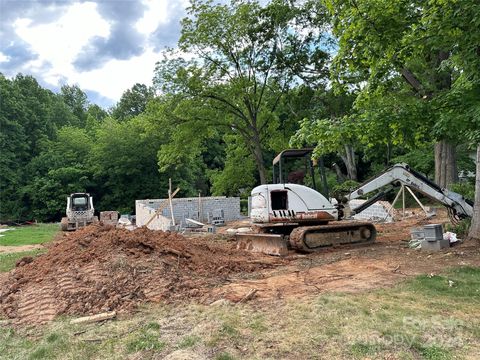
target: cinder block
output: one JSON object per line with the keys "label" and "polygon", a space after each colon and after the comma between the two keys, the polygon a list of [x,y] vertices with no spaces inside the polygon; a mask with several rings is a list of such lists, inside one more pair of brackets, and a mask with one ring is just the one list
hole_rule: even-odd
{"label": "cinder block", "polygon": [[445,248],[449,248],[450,246],[449,240],[445,240],[441,239],[443,240],[433,241],[435,242],[424,240],[421,241],[421,248],[422,250],[431,251],[438,251]]}

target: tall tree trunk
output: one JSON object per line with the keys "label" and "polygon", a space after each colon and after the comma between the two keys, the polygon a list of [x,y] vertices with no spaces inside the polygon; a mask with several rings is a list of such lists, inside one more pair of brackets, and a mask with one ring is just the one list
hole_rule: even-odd
{"label": "tall tree trunk", "polygon": [[457,169],[456,158],[455,145],[451,144],[446,140],[441,140],[435,144],[435,181],[440,187],[445,188],[449,186],[449,185],[458,181],[458,173]]}
{"label": "tall tree trunk", "polygon": [[335,170],[336,175],[336,179],[339,184],[344,182],[346,179],[345,175],[343,174],[342,170],[341,170],[339,165],[335,163],[332,164],[332,165],[334,172]]}
{"label": "tall tree trunk", "polygon": [[340,155],[342,159],[346,166],[347,170],[348,178],[351,180],[357,180],[357,169],[354,149],[353,146],[346,144],[345,146],[344,144],[345,153]]}
{"label": "tall tree trunk", "polygon": [[252,141],[251,145],[252,153],[253,153],[258,172],[261,184],[266,184],[267,182],[266,177],[266,173],[263,155],[263,152],[261,148],[260,139],[258,135],[259,134],[254,134],[251,141]]}
{"label": "tall tree trunk", "polygon": [[473,215],[470,229],[469,234],[469,238],[475,239],[480,242],[480,143],[477,147],[476,166],[476,175],[475,190],[474,211]]}

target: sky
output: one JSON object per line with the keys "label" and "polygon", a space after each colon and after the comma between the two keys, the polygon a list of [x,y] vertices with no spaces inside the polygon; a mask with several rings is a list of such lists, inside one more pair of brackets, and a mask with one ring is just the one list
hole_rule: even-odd
{"label": "sky", "polygon": [[81,0],[77,1],[57,0],[0,0],[0,72],[10,79],[17,74],[33,75],[42,86],[57,92],[63,84],[76,85],[86,92],[91,102],[107,108],[115,104],[124,92],[136,83],[151,85],[156,62],[162,59],[162,51],[167,47],[175,47],[180,34],[180,21],[186,14],[187,0]]}

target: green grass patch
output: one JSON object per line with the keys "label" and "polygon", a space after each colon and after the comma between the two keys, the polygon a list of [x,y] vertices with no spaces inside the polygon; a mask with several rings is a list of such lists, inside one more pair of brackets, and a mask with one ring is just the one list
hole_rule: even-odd
{"label": "green grass patch", "polygon": [[161,340],[159,332],[160,328],[159,324],[152,322],[143,327],[141,330],[133,334],[126,346],[128,353],[133,353],[141,351],[160,351],[166,346],[165,342]]}
{"label": "green grass patch", "polygon": [[457,302],[460,298],[480,302],[480,268],[479,268],[465,266],[448,270],[445,274],[439,275],[421,275],[403,285],[404,290],[408,290],[417,293],[422,293],[423,295],[436,297],[440,296],[455,299]]}
{"label": "green grass patch", "polygon": [[234,360],[235,358],[230,354],[226,352],[223,352],[215,356],[215,360]]}
{"label": "green grass patch", "polygon": [[15,263],[20,259],[27,256],[31,256],[34,257],[38,255],[46,252],[46,250],[42,249],[38,249],[40,250],[35,250],[20,252],[12,253],[0,254],[0,272],[7,272],[11,270],[15,267]]}
{"label": "green grass patch", "polygon": [[23,245],[40,244],[51,241],[59,231],[59,224],[38,224],[36,225],[27,225],[23,226],[11,227],[15,230],[6,231],[1,234],[5,236],[0,237],[0,245],[5,246],[16,246]]}
{"label": "green grass patch", "polygon": [[196,344],[200,342],[200,337],[195,335],[188,335],[184,337],[183,337],[177,346],[179,349],[183,349],[192,347],[196,345]]}

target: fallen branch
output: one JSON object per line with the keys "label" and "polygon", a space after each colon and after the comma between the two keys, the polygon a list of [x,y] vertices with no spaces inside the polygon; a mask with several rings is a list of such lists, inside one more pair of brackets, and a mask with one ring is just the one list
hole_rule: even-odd
{"label": "fallen branch", "polygon": [[237,304],[245,302],[252,299],[255,295],[258,290],[256,289],[251,289],[248,294],[243,297],[242,299],[237,302]]}
{"label": "fallen branch", "polygon": [[96,315],[83,317],[71,320],[69,324],[89,323],[102,321],[114,318],[116,315],[116,311],[111,311],[113,312],[108,312],[97,314]]}

